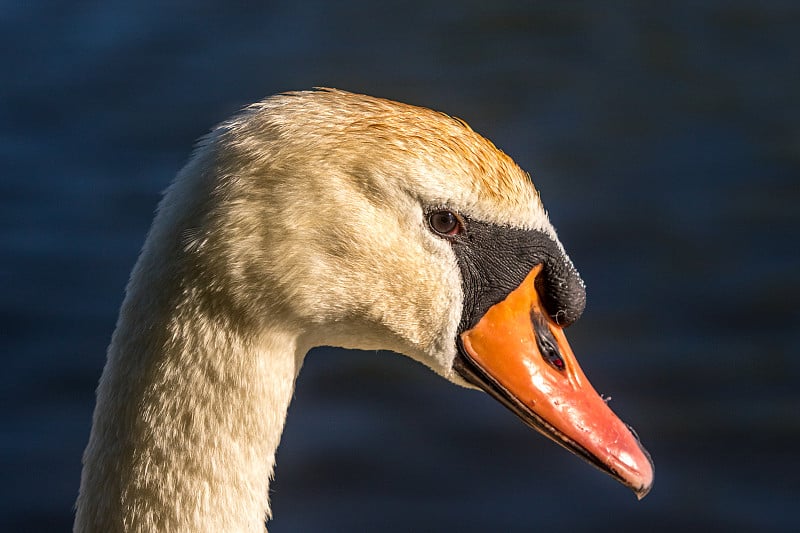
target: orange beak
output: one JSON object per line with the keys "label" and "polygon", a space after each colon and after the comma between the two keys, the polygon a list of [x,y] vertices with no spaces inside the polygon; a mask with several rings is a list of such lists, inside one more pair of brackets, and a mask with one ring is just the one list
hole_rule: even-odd
{"label": "orange beak", "polygon": [[535,278],[543,268],[539,264],[528,275],[521,285],[507,296],[505,300],[491,307],[473,328],[461,334],[464,356],[459,369],[465,377],[491,394],[507,406],[531,426],[555,442],[575,453],[633,490],[640,500],[650,491],[654,475],[653,463],[633,431],[615,415],[585,377],[567,341],[562,328],[555,324],[544,310],[535,286]]}

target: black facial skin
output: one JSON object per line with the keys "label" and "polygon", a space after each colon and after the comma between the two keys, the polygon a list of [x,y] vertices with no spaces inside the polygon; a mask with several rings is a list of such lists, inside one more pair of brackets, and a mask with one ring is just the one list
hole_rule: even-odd
{"label": "black facial skin", "polygon": [[[461,271],[464,299],[461,319],[456,338],[458,352],[453,367],[464,379],[488,391],[531,424],[543,429],[542,420],[531,421],[529,415],[522,416],[521,407],[470,359],[464,350],[460,335],[475,326],[490,307],[502,301],[519,286],[535,266],[542,264],[544,268],[534,282],[545,310],[554,322],[565,327],[577,320],[585,308],[585,289],[582,281],[572,264],[551,237],[541,231],[519,229],[482,222],[442,209],[428,210],[427,217],[431,230],[451,243]],[[541,316],[531,313],[531,321],[540,352],[547,363],[562,372],[565,366],[558,347],[545,321]]]}
{"label": "black facial skin", "polygon": [[458,335],[474,326],[490,307],[505,299],[510,292],[517,288],[536,265],[544,264],[543,273],[537,278],[536,287],[548,314],[558,325],[567,326],[575,322],[583,312],[586,298],[584,284],[571,263],[551,237],[542,231],[521,229],[491,224],[461,216],[463,223],[463,232],[445,237],[451,243],[461,271],[464,299],[462,316],[458,331]]}

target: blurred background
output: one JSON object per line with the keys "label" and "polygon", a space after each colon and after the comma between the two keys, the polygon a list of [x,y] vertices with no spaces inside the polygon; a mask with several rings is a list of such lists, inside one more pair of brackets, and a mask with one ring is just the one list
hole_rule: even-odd
{"label": "blurred background", "polygon": [[278,457],[270,531],[600,531],[681,529],[785,531],[800,530],[800,334],[800,245],[800,4],[794,1],[602,2],[361,2],[106,2],[0,2],[0,352],[5,370],[0,376],[0,467],[4,488],[0,504],[0,531],[69,531],[97,384],[126,283],[161,193],[190,154],[194,140],[248,103],[279,91],[332,86],[431,107],[465,119],[533,174],[558,233],[589,287],[587,313],[568,333],[586,373],[624,420],[635,426],[657,463],[653,493],[641,502],[616,482],[534,433],[488,396],[452,386],[412,361],[390,354],[317,349],[305,361]]}

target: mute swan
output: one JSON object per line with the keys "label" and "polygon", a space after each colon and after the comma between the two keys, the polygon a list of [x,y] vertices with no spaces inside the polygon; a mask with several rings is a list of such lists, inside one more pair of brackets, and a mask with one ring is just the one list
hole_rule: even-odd
{"label": "mute swan", "polygon": [[165,194],[128,285],[98,390],[92,430],[85,454],[74,531],[81,532],[264,531],[269,512],[268,487],[295,380],[308,350],[319,345],[392,350],[418,360],[452,383],[485,390],[536,429],[644,496],[653,482],[653,464],[633,433],[615,416],[584,377],[561,330],[580,316],[586,299],[583,284],[560,243],[528,175],[507,156],[459,120],[431,110],[332,89],[276,95],[251,106],[207,135]]}

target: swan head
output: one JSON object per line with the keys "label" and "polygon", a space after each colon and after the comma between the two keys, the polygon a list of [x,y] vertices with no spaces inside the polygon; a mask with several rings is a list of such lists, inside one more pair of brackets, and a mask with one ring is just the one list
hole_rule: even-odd
{"label": "swan head", "polygon": [[[559,241],[530,177],[505,154],[463,122],[442,113],[372,97],[327,89],[278,95],[251,106],[210,133],[161,205],[162,215],[194,213],[176,221],[185,265],[207,276],[207,291],[226,301],[247,328],[269,327],[267,317],[279,316],[298,331],[305,344],[391,350],[414,358],[453,383],[485,390],[536,429],[633,489],[641,498],[649,490],[653,476],[652,462],[633,432],[617,418],[586,380],[562,332],[581,316],[585,302],[585,287]],[[186,187],[205,187],[207,201],[182,191]],[[170,203],[185,205],[172,211]]]}

